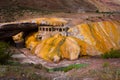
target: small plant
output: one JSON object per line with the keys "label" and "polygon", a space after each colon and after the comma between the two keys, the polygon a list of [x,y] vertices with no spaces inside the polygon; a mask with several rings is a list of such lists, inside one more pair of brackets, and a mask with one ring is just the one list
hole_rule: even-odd
{"label": "small plant", "polygon": [[99,13],[99,10],[96,10],[96,13]]}
{"label": "small plant", "polygon": [[104,69],[105,67],[109,67],[111,65],[107,62],[103,63],[103,65]]}
{"label": "small plant", "polygon": [[8,43],[2,42],[0,42],[0,64],[6,64],[9,59],[11,58],[12,54]]}
{"label": "small plant", "polygon": [[106,59],[111,58],[120,58],[120,50],[115,50],[111,49],[110,51],[105,53],[101,55],[103,59],[104,58]]}
{"label": "small plant", "polygon": [[92,70],[89,74],[91,75],[89,76],[96,77],[97,77],[97,80],[120,80],[120,68],[112,65],[105,67],[101,69],[96,70]]}
{"label": "small plant", "polygon": [[50,69],[48,69],[48,72],[61,71],[68,72],[69,70],[76,69],[84,68],[85,67],[89,65],[87,64],[74,64],[64,67],[62,67]]}

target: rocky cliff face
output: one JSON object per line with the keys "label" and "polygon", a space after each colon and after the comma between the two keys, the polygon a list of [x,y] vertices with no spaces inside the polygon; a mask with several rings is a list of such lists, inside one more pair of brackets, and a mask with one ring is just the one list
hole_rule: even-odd
{"label": "rocky cliff face", "polygon": [[113,48],[114,49],[119,49],[120,47],[120,34],[119,30],[120,30],[119,24],[120,24],[118,20],[118,22],[116,21],[104,21],[102,22],[97,22],[85,24],[78,25],[78,26],[71,29],[70,28],[70,32],[71,36],[75,36],[81,40],[85,41],[86,42],[91,45],[93,45],[98,51],[99,49],[99,51],[104,53],[104,52],[108,51]]}
{"label": "rocky cliff face", "polygon": [[61,60],[62,59],[67,59],[74,60],[79,58],[79,56],[83,56],[88,55],[92,56],[104,54],[105,52],[109,52],[111,49],[115,50],[120,49],[120,26],[119,28],[120,23],[117,21],[104,21],[102,22],[98,22],[82,24],[78,25],[75,27],[69,29],[69,35],[68,37],[60,35],[57,34],[52,37],[49,38],[41,41],[36,41],[34,35],[31,35],[26,41],[26,45],[28,48],[32,46],[33,46],[31,50],[33,54],[35,54],[41,58],[42,58],[49,61],[57,62]]}
{"label": "rocky cliff face", "polygon": [[[57,62],[64,58],[67,59],[74,60],[79,58],[79,56],[89,55],[92,56],[99,55],[109,51],[112,49],[116,49],[114,50],[120,49],[120,26],[119,28],[120,23],[119,21],[120,17],[119,13],[114,13],[120,11],[120,0],[23,0],[1,0],[0,3],[0,22],[7,22],[9,23],[0,23],[0,39],[10,37],[22,31],[26,32],[27,31],[34,29],[38,29],[38,25],[42,23],[43,20],[47,22],[45,25],[54,26],[60,26],[64,24],[66,24],[66,22],[70,22],[71,23],[66,25],[70,26],[69,32],[69,36],[70,37],[57,34],[44,40],[40,41],[36,40],[36,33],[33,34],[27,37],[26,42],[26,47],[30,49],[31,49],[32,53],[33,53],[42,58],[46,60],[51,61]],[[56,12],[63,12],[62,15],[62,19],[56,18],[47,18],[49,17],[59,17],[54,15]],[[54,14],[48,15],[46,19],[45,17],[44,19],[43,16],[45,10],[48,14],[50,12],[54,13]],[[16,21],[21,17],[25,19],[29,17],[30,19],[24,21]],[[39,18],[37,19],[32,19],[34,16]],[[98,13],[100,12],[108,12],[106,13]],[[95,12],[93,13],[88,13],[86,12]],[[15,21],[17,22],[9,22],[10,21]],[[77,14],[74,16],[75,13],[79,13]],[[39,17],[42,15],[42,18]],[[43,14],[40,13],[42,12]],[[66,16],[67,13],[67,18]],[[85,24],[80,24],[83,23]]]}

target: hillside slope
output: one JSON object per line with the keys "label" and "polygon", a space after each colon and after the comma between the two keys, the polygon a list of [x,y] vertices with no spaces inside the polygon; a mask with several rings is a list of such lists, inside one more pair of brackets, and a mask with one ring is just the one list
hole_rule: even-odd
{"label": "hillside slope", "polygon": [[[43,15],[47,15],[53,13],[55,17],[55,13],[64,13],[66,14],[75,13],[72,15],[77,14],[91,12],[97,13],[100,12],[108,12],[106,13],[113,12],[120,12],[120,0],[0,0],[0,22],[7,22],[19,20],[28,18],[29,19],[34,18],[38,17],[37,18],[41,16],[43,17]],[[65,18],[66,16],[66,15],[64,16]],[[81,16],[80,14],[79,18]],[[63,16],[63,14],[61,15]],[[94,15],[93,13],[92,15]],[[71,16],[70,14],[69,16]],[[78,19],[78,16],[77,17]]]}
{"label": "hillside slope", "polygon": [[1,7],[16,6],[27,8],[37,9],[42,10],[46,10],[50,11],[48,10],[57,11],[71,12],[84,11],[95,11],[96,9],[96,8],[92,3],[91,5],[88,1],[84,0],[24,0],[26,1],[20,0],[1,0],[0,5]]}
{"label": "hillside slope", "polygon": [[88,0],[88,1],[97,7],[100,12],[119,12],[120,10],[120,0]]}
{"label": "hillside slope", "polygon": [[17,6],[26,8],[30,8],[42,10],[46,10],[59,11],[70,12],[74,12],[89,11],[94,11],[99,10],[104,12],[115,11],[120,11],[120,0],[24,0],[26,1],[22,0],[1,0],[0,3],[0,7],[8,7]]}

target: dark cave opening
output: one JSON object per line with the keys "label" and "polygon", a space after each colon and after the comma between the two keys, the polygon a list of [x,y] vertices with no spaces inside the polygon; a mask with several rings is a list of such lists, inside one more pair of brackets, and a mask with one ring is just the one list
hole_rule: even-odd
{"label": "dark cave opening", "polygon": [[[37,32],[38,31],[37,27],[36,29],[32,29],[21,31],[22,33],[23,31],[23,41],[19,42],[15,42],[12,37],[12,36],[7,37],[0,39],[1,42],[5,42],[9,44],[10,46],[18,48],[25,48],[25,40],[27,36],[31,33]],[[8,34],[9,34],[9,33],[8,32]]]}

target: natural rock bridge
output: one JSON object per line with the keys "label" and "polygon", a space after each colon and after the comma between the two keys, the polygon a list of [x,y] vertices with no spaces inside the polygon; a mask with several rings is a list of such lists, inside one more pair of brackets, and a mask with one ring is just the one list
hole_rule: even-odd
{"label": "natural rock bridge", "polygon": [[[0,23],[0,39],[4,39],[5,38],[10,37],[22,31],[25,32],[33,30],[32,31],[39,29],[37,28],[40,27],[39,30],[47,31],[66,31],[67,30],[63,28],[61,28],[67,24],[67,21],[63,19],[59,18],[61,19],[57,18],[59,19],[55,18],[40,18],[36,19],[28,20],[24,21],[14,22],[4,23]],[[59,26],[61,27],[56,27],[52,28],[52,26]],[[49,28],[50,29],[48,30],[48,28],[45,28],[46,27],[50,27]],[[43,27],[41,27],[42,25]]]}
{"label": "natural rock bridge", "polygon": [[[0,39],[4,39],[8,37],[12,37],[13,35],[13,39],[14,41],[19,43],[20,40],[20,43],[23,39],[21,38],[23,33],[20,31],[26,32],[28,35],[29,31],[32,32],[36,31],[37,32],[30,35],[25,39],[26,47],[30,49],[32,53],[41,58],[48,61],[58,62],[62,59],[65,59],[74,60],[79,58],[79,56],[89,56],[87,55],[93,56],[97,56],[105,53],[111,50],[112,49],[116,50],[120,49],[120,34],[119,21],[107,21],[97,22],[85,23],[71,27],[65,26],[68,25],[68,21],[60,18],[41,18],[37,19],[31,20],[17,22],[5,23],[0,24]],[[58,33],[62,33],[62,35],[60,34]],[[69,32],[69,36],[67,36],[68,34]],[[69,31],[68,29],[69,27]],[[64,33],[65,31],[65,35]],[[20,32],[22,33],[19,33]],[[20,34],[17,34],[18,33]],[[16,34],[18,35],[15,35]]]}

